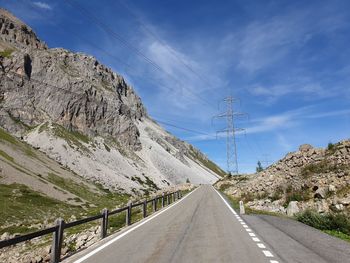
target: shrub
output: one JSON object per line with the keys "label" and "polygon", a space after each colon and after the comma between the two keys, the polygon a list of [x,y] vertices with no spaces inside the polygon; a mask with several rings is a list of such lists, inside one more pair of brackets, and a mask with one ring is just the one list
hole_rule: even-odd
{"label": "shrub", "polygon": [[341,232],[347,235],[350,235],[350,219],[345,216],[347,215],[341,214],[331,214],[333,213],[323,215],[311,210],[307,210],[298,214],[296,217],[297,220],[308,225],[316,228],[322,230],[331,230]]}

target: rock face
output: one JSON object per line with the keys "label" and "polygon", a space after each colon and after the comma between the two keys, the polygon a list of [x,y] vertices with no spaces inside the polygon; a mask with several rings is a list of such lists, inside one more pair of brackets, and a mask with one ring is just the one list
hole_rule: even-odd
{"label": "rock face", "polygon": [[350,198],[350,140],[344,140],[325,149],[318,149],[306,144],[300,146],[299,151],[289,153],[282,159],[261,172],[252,175],[238,176],[231,179],[222,180],[217,184],[219,188],[224,188],[226,192],[240,199],[244,199],[248,206],[256,209],[282,213],[293,214],[299,209],[301,211],[308,209],[312,209],[321,213],[334,212],[341,212],[350,214],[350,206],[345,202],[346,205],[341,201]]}
{"label": "rock face", "polygon": [[209,160],[196,149],[167,133],[149,117],[139,97],[122,77],[97,61],[94,57],[79,53],[73,53],[61,48],[48,48],[35,34],[32,29],[4,9],[0,9],[0,126],[13,135],[24,140],[45,153],[50,157],[83,177],[96,181],[113,190],[124,190],[129,193],[134,193],[141,188],[145,189],[162,187],[183,182],[188,178],[193,183],[206,183],[215,182],[219,169],[216,165],[208,167]]}

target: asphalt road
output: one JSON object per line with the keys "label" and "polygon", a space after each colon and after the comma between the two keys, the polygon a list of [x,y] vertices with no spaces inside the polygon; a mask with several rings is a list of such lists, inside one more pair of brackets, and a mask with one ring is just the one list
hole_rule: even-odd
{"label": "asphalt road", "polygon": [[105,262],[235,262],[239,263],[266,262],[274,263],[281,262],[350,262],[350,247],[347,243],[329,236],[295,221],[287,219],[265,216],[240,216],[227,205],[222,197],[216,192],[212,186],[201,186],[193,192],[171,206],[115,235],[109,237],[92,247],[70,258],[66,262],[86,263]]}

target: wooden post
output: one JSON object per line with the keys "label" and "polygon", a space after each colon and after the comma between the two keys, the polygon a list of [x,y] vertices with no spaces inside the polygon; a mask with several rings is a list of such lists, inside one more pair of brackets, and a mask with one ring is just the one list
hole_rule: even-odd
{"label": "wooden post", "polygon": [[63,235],[65,223],[63,219],[62,218],[58,218],[56,221],[57,230],[54,232],[53,236],[53,240],[51,252],[51,257],[50,262],[53,263],[57,263],[60,261],[63,238]]}
{"label": "wooden post", "polygon": [[131,225],[131,217],[132,203],[130,202],[129,201],[128,208],[126,211],[126,225],[129,225],[127,226]]}
{"label": "wooden post", "polygon": [[146,218],[147,216],[147,200],[144,200],[143,205],[143,218]]}
{"label": "wooden post", "polygon": [[167,205],[171,204],[170,203],[169,193],[168,195],[167,193]]}
{"label": "wooden post", "polygon": [[176,192],[177,196],[177,200],[181,199],[180,198],[179,193],[179,191]]}
{"label": "wooden post", "polygon": [[166,194],[162,193],[162,209],[164,207],[165,203],[165,195]]}
{"label": "wooden post", "polygon": [[156,212],[157,210],[157,202],[158,200],[156,196],[153,201],[153,212]]}
{"label": "wooden post", "polygon": [[101,239],[105,238],[107,236],[108,220],[108,216],[109,212],[107,208],[104,208],[101,212],[103,216],[103,218],[101,220]]}

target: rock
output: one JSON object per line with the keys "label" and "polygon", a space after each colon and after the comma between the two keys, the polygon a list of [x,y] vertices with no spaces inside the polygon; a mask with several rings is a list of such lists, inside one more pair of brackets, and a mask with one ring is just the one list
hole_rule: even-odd
{"label": "rock", "polygon": [[344,198],[339,200],[339,204],[340,202],[341,204],[346,206],[350,205],[350,196],[346,198]]}
{"label": "rock", "polygon": [[11,237],[9,233],[7,232],[5,232],[1,235],[0,240],[6,240],[10,238]]}
{"label": "rock", "polygon": [[333,185],[329,185],[328,190],[331,194],[332,193],[336,192],[336,187]]}
{"label": "rock", "polygon": [[297,213],[300,212],[298,205],[298,201],[291,201],[288,205],[286,211],[287,215],[289,216],[293,216]]}
{"label": "rock", "polygon": [[329,211],[329,207],[327,203],[324,199],[317,201],[316,204],[316,209],[318,213],[324,213]]}
{"label": "rock", "polygon": [[325,198],[328,192],[328,189],[324,187],[320,188],[318,188],[315,193],[314,196],[314,198],[323,199]]}
{"label": "rock", "polygon": [[304,144],[300,146],[299,149],[300,152],[308,152],[310,150],[314,148],[309,144]]}

